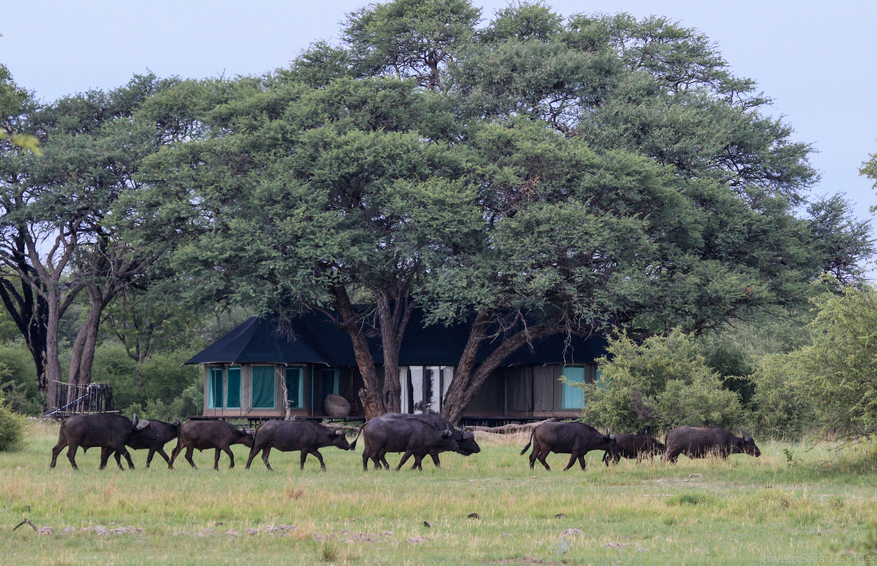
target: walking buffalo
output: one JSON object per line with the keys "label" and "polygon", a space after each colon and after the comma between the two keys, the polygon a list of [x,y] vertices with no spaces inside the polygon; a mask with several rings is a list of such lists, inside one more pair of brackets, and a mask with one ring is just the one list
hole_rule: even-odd
{"label": "walking buffalo", "polygon": [[201,451],[211,448],[215,450],[214,469],[218,470],[218,464],[221,452],[224,451],[230,458],[230,469],[234,467],[234,456],[229,446],[236,444],[243,444],[251,449],[254,440],[251,432],[241,430],[224,421],[189,421],[180,427],[177,444],[172,453],[168,465],[168,469],[173,469],[175,460],[181,451],[185,448],[186,452],[185,458],[193,468],[198,469],[191,457],[195,448]]}
{"label": "walking buffalo", "polygon": [[609,451],[614,455],[618,453],[618,447],[614,436],[603,434],[588,425],[578,422],[569,422],[565,423],[550,421],[539,424],[534,428],[529,441],[520,454],[525,454],[532,444],[533,450],[529,458],[530,468],[532,469],[537,459],[541,462],[545,469],[551,471],[546,459],[549,452],[572,454],[564,471],[569,469],[577,459],[582,469],[586,469],[584,455],[588,452],[594,450],[602,450]]}
{"label": "walking buffalo", "polygon": [[738,437],[720,427],[678,427],[668,433],[665,440],[666,448],[665,458],[671,462],[675,463],[679,455],[683,454],[691,458],[703,458],[714,454],[726,459],[729,454],[743,453],[758,457],[762,454],[751,437]]}
{"label": "walking buffalo", "polygon": [[134,469],[134,465],[125,445],[133,442],[152,442],[157,438],[157,434],[150,426],[150,421],[135,419],[131,420],[116,414],[103,413],[75,415],[68,418],[61,425],[58,443],[52,450],[50,469],[55,467],[58,455],[64,447],[68,447],[67,456],[74,470],[79,470],[75,460],[76,451],[81,446],[85,452],[90,447],[101,447],[100,471],[105,468],[110,455],[114,453],[116,461],[120,469],[124,469],[121,462],[121,456],[124,456],[130,469]]}
{"label": "walking buffalo", "polygon": [[169,464],[170,458],[165,452],[163,448],[166,443],[177,437],[181,425],[178,419],[173,423],[167,423],[162,421],[150,420],[150,428],[157,433],[157,437],[151,440],[142,436],[130,439],[126,445],[135,450],[148,449],[148,453],[145,467],[149,468],[152,460],[156,452]]}
{"label": "walking buffalo", "polygon": [[335,446],[343,450],[349,450],[350,446],[343,431],[330,429],[324,426],[308,420],[272,420],[261,425],[255,432],[255,438],[247,460],[246,469],[250,468],[251,463],[255,456],[261,451],[263,461],[268,469],[272,469],[269,463],[269,454],[272,447],[284,452],[291,451],[301,451],[300,464],[300,469],[303,469],[308,454],[313,454],[320,463],[321,470],[326,470],[323,458],[318,449],[329,446]]}
{"label": "walking buffalo", "polygon": [[433,446],[420,455],[421,459],[428,454],[432,459],[436,467],[440,469],[441,465],[439,455],[441,452],[452,451],[465,456],[480,452],[480,447],[474,439],[474,435],[470,432],[455,428],[445,419],[439,415],[434,413],[413,414],[397,413],[390,413],[381,416],[387,418],[417,419],[429,424],[434,428],[438,430],[444,430],[449,428],[452,432],[452,438],[457,444],[457,449],[452,449],[444,445],[438,446]]}
{"label": "walking buffalo", "polygon": [[664,445],[650,435],[645,434],[631,435],[621,434],[616,436],[616,443],[618,447],[618,453],[613,455],[608,451],[604,453],[603,462],[608,466],[611,461],[617,464],[621,457],[628,459],[635,459],[652,458],[663,453],[665,449]]}
{"label": "walking buffalo", "polygon": [[[412,455],[415,459],[414,469],[422,470],[421,460],[432,449],[444,451],[454,451],[458,449],[458,445],[449,426],[437,427],[420,419],[389,416],[381,416],[368,421],[363,427],[361,432],[365,446],[363,453],[363,469],[367,471],[369,458],[373,461],[376,469],[383,467],[390,469],[385,457],[387,452],[404,452],[403,456],[395,469],[399,470]],[[356,441],[351,446],[355,447]]]}

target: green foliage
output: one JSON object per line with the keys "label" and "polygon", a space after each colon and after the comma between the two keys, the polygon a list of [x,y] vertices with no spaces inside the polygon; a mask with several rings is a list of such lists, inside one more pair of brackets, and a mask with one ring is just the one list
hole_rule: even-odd
{"label": "green foliage", "polygon": [[720,426],[731,430],[743,424],[743,413],[738,394],[723,388],[720,376],[707,366],[704,359],[698,352],[693,338],[676,330],[667,337],[652,337],[639,344],[624,336],[610,341],[607,355],[599,360],[601,375],[597,383],[584,385],[587,402],[583,415],[585,422],[606,426],[617,432],[635,432],[649,427],[655,430],[668,429],[678,426]]}
{"label": "green foliage", "polygon": [[801,386],[813,401],[817,418],[824,429],[845,436],[856,436],[873,432],[877,418],[877,310],[877,295],[872,287],[864,286],[860,288],[846,287],[840,295],[825,295],[813,300],[818,314],[809,326],[813,333],[813,344],[793,355],[791,361],[799,373]]}
{"label": "green foliage", "polygon": [[5,344],[0,344],[0,365],[3,369],[0,373],[0,391],[5,392],[6,401],[15,412],[27,415],[37,415],[42,407],[42,399],[37,390],[36,380],[34,376],[34,363],[30,353],[21,342],[10,342]]}
{"label": "green foliage", "polygon": [[[0,452],[16,451],[22,449],[25,444],[25,417],[15,412],[6,401],[3,391],[0,391]],[[0,365],[0,375],[3,371],[3,367]]]}
{"label": "green foliage", "polygon": [[[873,187],[877,190],[877,154],[869,156],[871,158],[863,163],[859,170],[860,175],[864,176],[874,181]],[[877,205],[870,207],[871,214],[874,214],[877,210]]]}
{"label": "green foliage", "polygon": [[758,432],[774,438],[799,439],[816,428],[815,423],[816,412],[813,399],[807,394],[803,384],[807,376],[800,373],[798,352],[787,354],[776,354],[768,355],[761,359],[752,377],[755,389],[751,404],[753,425]]}

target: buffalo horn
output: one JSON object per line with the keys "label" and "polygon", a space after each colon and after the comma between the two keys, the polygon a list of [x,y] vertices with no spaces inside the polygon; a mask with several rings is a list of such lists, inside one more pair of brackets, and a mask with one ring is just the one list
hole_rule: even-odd
{"label": "buffalo horn", "polygon": [[135,426],[136,430],[142,430],[148,426],[150,425],[149,421],[144,419],[145,420],[140,420]]}
{"label": "buffalo horn", "polygon": [[342,435],[343,433],[344,432],[340,429],[336,429],[333,431],[335,435]]}
{"label": "buffalo horn", "polygon": [[452,435],[452,433],[450,429],[448,427],[446,430],[442,432],[442,436],[444,437],[448,437]]}

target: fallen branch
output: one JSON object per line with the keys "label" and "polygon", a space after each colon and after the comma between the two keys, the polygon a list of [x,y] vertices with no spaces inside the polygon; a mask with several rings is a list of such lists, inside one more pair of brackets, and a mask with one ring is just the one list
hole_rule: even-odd
{"label": "fallen branch", "polygon": [[35,524],[28,519],[29,518],[24,518],[23,521],[16,525],[13,529],[13,531],[17,530],[20,527],[26,524],[32,527],[33,530],[36,531],[38,530]]}
{"label": "fallen branch", "polygon": [[472,432],[482,432],[496,434],[510,434],[520,432],[527,432],[540,425],[546,422],[552,421],[555,419],[547,419],[542,421],[522,424],[510,424],[497,427],[471,426],[465,427],[465,430]]}

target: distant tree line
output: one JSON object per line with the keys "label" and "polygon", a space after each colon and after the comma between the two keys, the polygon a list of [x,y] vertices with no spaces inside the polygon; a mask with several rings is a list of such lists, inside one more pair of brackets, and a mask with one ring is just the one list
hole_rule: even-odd
{"label": "distant tree line", "polygon": [[[537,338],[558,333],[622,332],[638,341],[653,336],[706,336],[762,317],[795,311],[832,286],[818,283],[827,272],[839,287],[859,286],[873,248],[868,222],[857,221],[843,196],[809,197],[818,176],[807,161],[813,147],[793,140],[791,126],[764,113],[771,102],[751,80],[736,77],[708,37],[663,18],[636,19],[626,14],[562,17],[540,2],[509,5],[482,26],[482,14],[468,1],[391,0],[349,13],[336,44],[318,40],[284,68],[262,76],[193,80],[139,76],[111,92],[91,91],[41,105],[3,74],[2,129],[38,141],[41,155],[0,140],[0,298],[34,365],[38,392],[51,396],[60,383],[90,383],[102,348],[115,348],[132,359],[131,382],[142,391],[147,363],[174,342],[197,348],[209,313],[231,307],[292,317],[306,308],[324,312],[349,334],[366,387],[359,394],[369,416],[400,409],[399,380],[380,381],[365,336],[380,335],[385,375],[399,375],[399,351],[413,308],[423,307],[434,325],[470,320],[472,329],[443,406],[444,416],[456,423],[489,374],[513,352]],[[485,347],[491,354],[476,366],[475,353]],[[713,377],[692,377],[688,388]]]}

